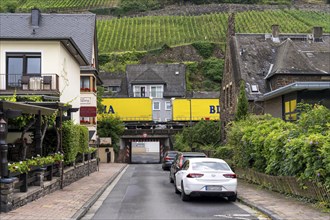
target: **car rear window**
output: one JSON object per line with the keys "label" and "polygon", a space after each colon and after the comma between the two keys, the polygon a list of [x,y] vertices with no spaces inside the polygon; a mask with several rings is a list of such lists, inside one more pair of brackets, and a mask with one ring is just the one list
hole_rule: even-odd
{"label": "car rear window", "polygon": [[202,158],[207,156],[205,155],[192,155],[194,156],[188,155],[190,156],[184,156],[183,159],[183,164],[187,159],[194,158]]}
{"label": "car rear window", "polygon": [[168,156],[173,157],[174,157],[178,154],[176,153],[168,153]]}
{"label": "car rear window", "polygon": [[191,165],[193,170],[221,170],[230,171],[230,166],[229,168],[228,164],[219,162],[212,162],[206,161],[204,162],[195,162]]}

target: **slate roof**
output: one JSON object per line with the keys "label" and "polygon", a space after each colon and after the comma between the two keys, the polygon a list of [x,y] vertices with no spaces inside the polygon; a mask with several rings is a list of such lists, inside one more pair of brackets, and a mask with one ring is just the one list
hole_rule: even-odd
{"label": "slate roof", "polygon": [[124,74],[117,73],[113,73],[101,72],[98,74],[102,81],[104,86],[121,86],[122,81],[125,76]]}
{"label": "slate roof", "polygon": [[[270,74],[266,77],[269,78],[276,74],[311,74],[321,72],[315,68],[312,63],[308,59],[308,58],[293,41],[289,38],[282,42],[279,46],[277,51],[277,55],[275,61],[275,63]],[[330,63],[330,58],[329,61]]]}
{"label": "slate roof", "polygon": [[[107,87],[108,86],[118,86],[120,87],[120,91],[117,93],[111,95],[111,97],[126,97],[128,96],[127,89],[126,77],[124,74],[118,73],[114,73],[102,72],[98,74],[103,83],[103,86]],[[109,96],[106,94],[104,94],[104,96]]]}
{"label": "slate roof", "polygon": [[[284,39],[282,35],[280,43],[273,42],[270,38],[268,39],[265,34],[236,34],[233,38],[235,45],[235,50],[240,71],[240,76],[246,83],[246,93],[249,100],[255,100],[260,98],[270,90],[267,86],[267,79],[268,79],[277,74],[321,74],[330,75],[330,35],[323,35],[323,42],[312,42],[308,40],[292,40],[290,39],[290,34],[286,34]],[[257,85],[259,92],[255,93],[251,92],[251,85]],[[293,35],[297,39],[297,34]]]}
{"label": "slate roof", "polygon": [[0,39],[31,39],[35,40],[42,39],[51,39],[72,38],[83,54],[89,63],[91,63],[93,50],[92,49],[94,42],[95,25],[96,21],[96,15],[92,14],[47,14],[41,13],[40,22],[39,27],[33,27],[31,24],[31,13],[0,13]]}
{"label": "slate roof", "polygon": [[220,97],[220,91],[216,92],[204,91],[194,91],[190,92],[187,92],[186,95],[187,98],[193,98],[212,99],[216,98],[219,99]]}
{"label": "slate roof", "polygon": [[131,83],[136,85],[137,84],[163,84],[165,85],[166,83],[153,69],[149,68],[147,70],[143,72],[134,79]]}
{"label": "slate roof", "polygon": [[185,64],[144,64],[142,65],[138,64],[135,65],[127,65],[126,70],[127,90],[129,95],[133,97],[133,86],[131,85],[138,84],[164,84],[164,97],[184,97],[186,89],[185,72]]}

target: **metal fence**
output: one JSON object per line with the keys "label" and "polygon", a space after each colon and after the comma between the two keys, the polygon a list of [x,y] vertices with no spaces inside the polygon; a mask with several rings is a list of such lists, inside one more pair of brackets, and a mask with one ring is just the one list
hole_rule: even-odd
{"label": "metal fence", "polygon": [[330,203],[330,191],[320,184],[315,182],[307,181],[299,181],[296,177],[286,176],[273,176],[262,173],[257,172],[251,169],[236,168],[235,171],[238,175],[240,179],[241,178],[267,188],[273,191],[279,192],[309,199],[315,202],[326,203],[329,207]]}

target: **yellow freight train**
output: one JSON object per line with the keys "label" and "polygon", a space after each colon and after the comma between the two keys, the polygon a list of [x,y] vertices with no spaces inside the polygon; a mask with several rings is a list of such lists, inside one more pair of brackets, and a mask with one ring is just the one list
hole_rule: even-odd
{"label": "yellow freight train", "polygon": [[[167,121],[188,121],[211,120],[220,120],[220,116],[219,99],[210,99],[194,98],[188,99],[180,98],[165,100],[155,100],[148,98],[103,98],[102,103],[105,107],[104,109],[104,113],[116,115],[116,116],[120,117],[122,121],[153,121],[153,115],[159,115],[160,112],[166,114],[170,113],[171,116],[166,118]],[[155,110],[152,102],[164,102],[164,110],[160,109]]]}

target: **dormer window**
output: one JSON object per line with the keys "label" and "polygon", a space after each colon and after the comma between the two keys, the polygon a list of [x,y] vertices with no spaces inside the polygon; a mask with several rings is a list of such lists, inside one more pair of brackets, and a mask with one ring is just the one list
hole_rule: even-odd
{"label": "dormer window", "polygon": [[150,97],[155,98],[162,98],[163,96],[163,87],[162,85],[158,85],[156,86],[151,86],[150,89]]}
{"label": "dormer window", "polygon": [[251,87],[251,92],[254,93],[258,93],[259,92],[258,85],[254,84],[252,84]]}

